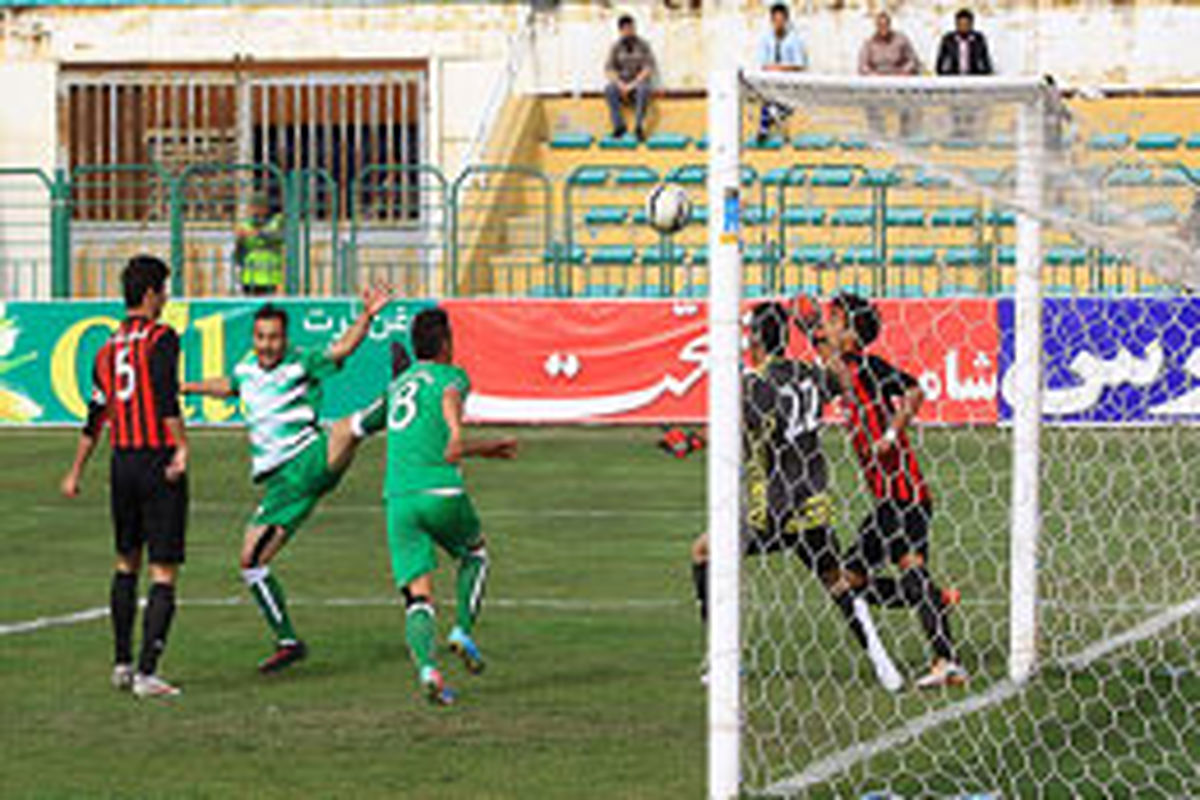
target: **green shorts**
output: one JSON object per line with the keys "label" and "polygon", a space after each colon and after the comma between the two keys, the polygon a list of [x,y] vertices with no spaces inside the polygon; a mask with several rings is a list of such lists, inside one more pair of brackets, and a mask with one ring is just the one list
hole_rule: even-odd
{"label": "green shorts", "polygon": [[272,473],[265,481],[265,490],[261,501],[250,520],[250,526],[281,526],[289,539],[310,515],[322,497],[332,491],[339,483],[343,473],[328,469],[328,445],[326,433],[322,434],[295,457]]}
{"label": "green shorts", "polygon": [[387,498],[386,505],[388,542],[394,578],[398,587],[403,588],[416,579],[435,570],[437,566],[435,545],[440,546],[453,558],[460,559],[481,542],[480,522],[472,502],[465,492],[451,494],[426,492],[411,492]]}

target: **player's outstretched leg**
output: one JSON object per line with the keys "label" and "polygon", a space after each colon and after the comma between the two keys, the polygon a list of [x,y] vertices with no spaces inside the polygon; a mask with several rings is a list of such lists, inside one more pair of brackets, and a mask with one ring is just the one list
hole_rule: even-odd
{"label": "player's outstretched leg", "polygon": [[918,552],[904,556],[900,561],[902,576],[899,582],[901,590],[908,604],[917,610],[918,617],[934,653],[934,663],[929,673],[916,681],[917,688],[932,688],[961,685],[966,682],[968,675],[965,669],[957,662],[948,617],[948,610],[942,590],[936,585],[925,566],[924,559]]}
{"label": "player's outstretched leg", "polygon": [[469,550],[459,559],[456,584],[457,603],[456,612],[456,624],[448,638],[449,647],[462,660],[469,673],[478,674],[484,670],[485,663],[480,650],[473,638],[474,624],[481,610],[488,572],[488,559],[485,544],[482,538],[477,546]]}
{"label": "player's outstretched leg", "polygon": [[252,526],[247,530],[240,562],[243,579],[275,638],[277,650],[258,665],[259,671],[264,674],[277,672],[305,658],[307,654],[307,647],[297,636],[288,613],[286,597],[280,583],[270,570],[269,562],[283,545],[285,537],[283,528],[276,525]]}
{"label": "player's outstretched leg", "polygon": [[451,705],[456,695],[446,685],[434,658],[436,632],[434,607],[432,600],[432,578],[427,574],[409,583],[403,590],[406,607],[405,635],[411,656],[418,670],[418,679],[424,694],[429,701],[436,705]]}
{"label": "player's outstretched leg", "polygon": [[831,598],[845,619],[853,635],[866,652],[879,683],[889,692],[899,691],[903,686],[903,679],[879,636],[867,603],[853,592],[848,581],[842,578],[838,570],[822,574],[822,580]]}

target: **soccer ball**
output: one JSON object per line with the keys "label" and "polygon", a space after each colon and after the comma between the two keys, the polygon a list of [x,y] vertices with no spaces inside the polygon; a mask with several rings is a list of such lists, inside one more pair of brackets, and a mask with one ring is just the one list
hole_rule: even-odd
{"label": "soccer ball", "polygon": [[686,191],[676,184],[662,183],[653,188],[648,194],[645,204],[646,217],[650,226],[660,233],[667,235],[678,232],[687,225],[691,215],[692,205]]}

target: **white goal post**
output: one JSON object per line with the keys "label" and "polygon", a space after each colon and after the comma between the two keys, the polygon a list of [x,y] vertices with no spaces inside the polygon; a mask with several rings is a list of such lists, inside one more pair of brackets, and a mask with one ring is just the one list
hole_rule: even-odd
{"label": "white goal post", "polygon": [[[707,519],[710,541],[708,667],[708,796],[724,800],[748,793],[794,796],[889,749],[911,742],[943,722],[1011,701],[1039,672],[1039,541],[1044,515],[1044,328],[1045,230],[1142,260],[1145,268],[1193,284],[1198,273],[1195,258],[1171,233],[1147,232],[1128,221],[1105,226],[1091,197],[1084,215],[1069,196],[1079,176],[1048,143],[1063,102],[1053,84],[1039,78],[864,78],[724,70],[711,73],[709,85],[708,221],[709,283],[709,427]],[[909,720],[866,742],[859,741],[832,756],[816,753],[798,778],[746,777],[747,675],[747,597],[756,590],[746,584],[742,554],[743,455],[742,448],[743,290],[754,263],[747,255],[755,234],[742,229],[748,191],[745,187],[747,150],[761,103],[784,108],[781,118],[804,118],[799,128],[834,129],[866,150],[908,164],[958,190],[976,192],[1012,217],[1012,284],[1005,294],[1012,308],[1008,406],[1004,477],[995,483],[1006,487],[1006,561],[996,571],[1007,574],[1003,673],[978,695],[967,689],[964,702],[920,713],[894,705],[893,716],[912,713]],[[944,148],[936,154],[909,132],[887,134],[876,122],[883,115],[923,114],[926,120],[957,120],[966,110],[982,118],[1003,116],[1012,135],[1004,184],[990,182],[940,154],[988,149],[978,142],[959,142],[963,135],[943,130]],[[1131,628],[1139,636],[1156,636],[1196,610],[1191,599]],[[1077,655],[1059,659],[1059,664],[1087,664],[1136,639],[1109,636]],[[788,298],[787,280],[772,278],[759,296]],[[787,265],[788,232],[780,221],[777,261]]]}

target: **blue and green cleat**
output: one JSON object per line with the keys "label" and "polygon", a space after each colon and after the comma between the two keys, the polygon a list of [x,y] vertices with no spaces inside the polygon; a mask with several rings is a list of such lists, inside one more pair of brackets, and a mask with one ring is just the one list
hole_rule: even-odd
{"label": "blue and green cleat", "polygon": [[432,704],[442,706],[448,706],[454,704],[457,696],[453,690],[445,685],[444,680],[438,670],[432,667],[426,667],[421,669],[420,680],[422,691],[428,701]]}
{"label": "blue and green cleat", "polygon": [[448,638],[448,643],[452,652],[459,656],[467,670],[473,674],[479,674],[483,672],[485,665],[481,652],[476,644],[470,636],[460,628],[456,626],[451,632]]}

